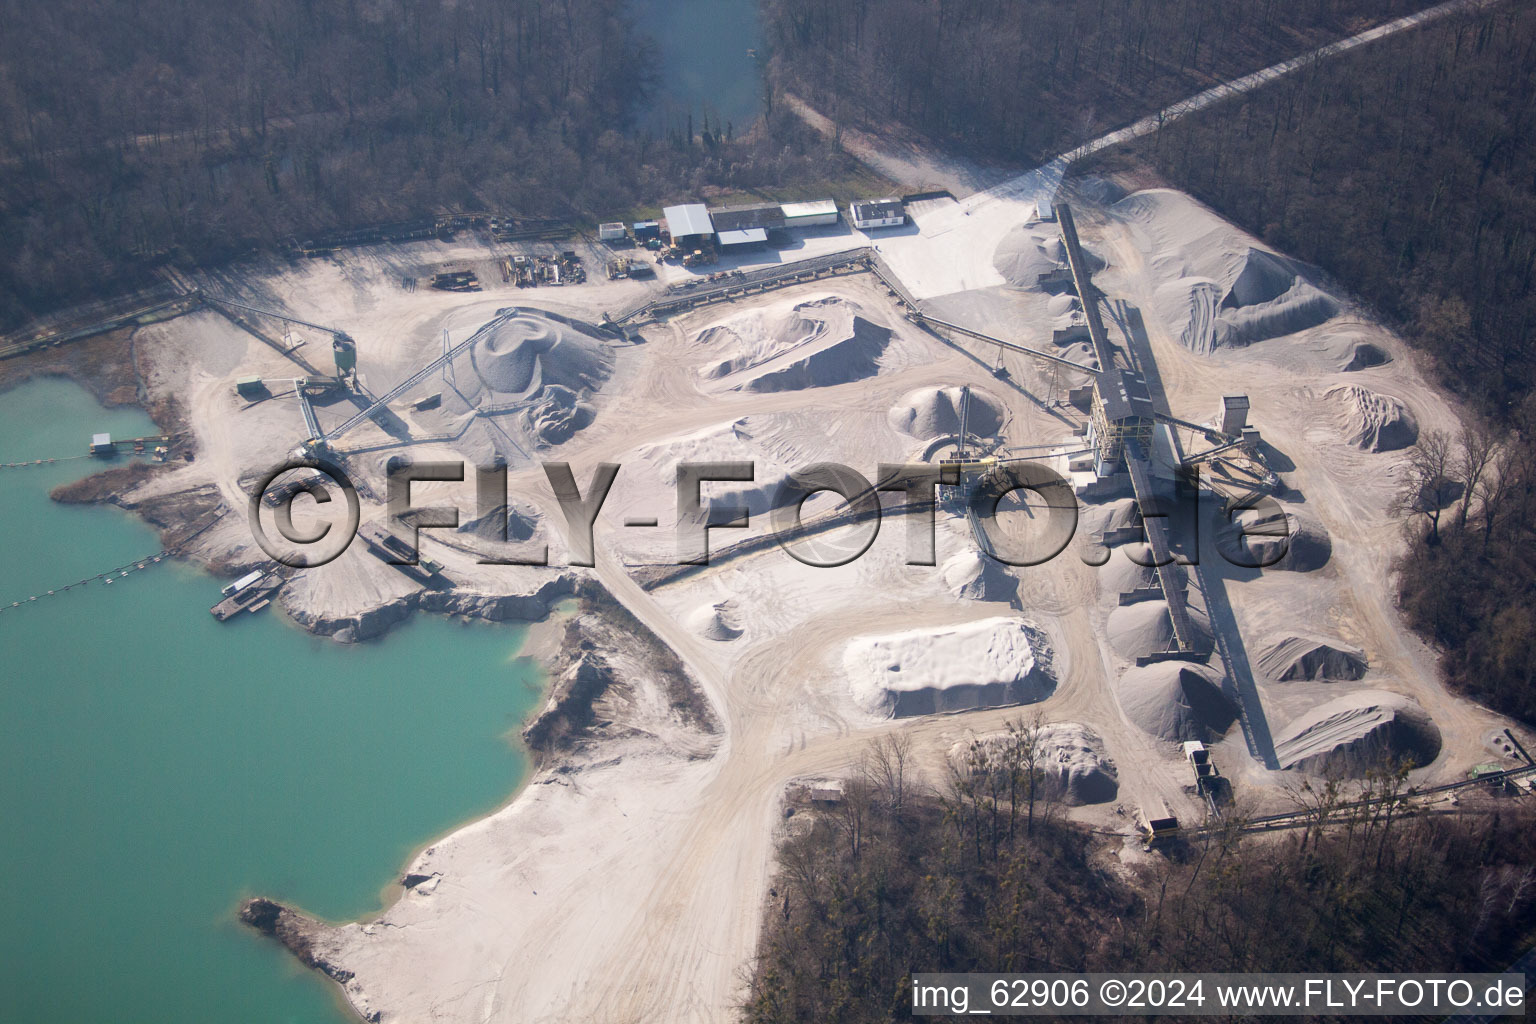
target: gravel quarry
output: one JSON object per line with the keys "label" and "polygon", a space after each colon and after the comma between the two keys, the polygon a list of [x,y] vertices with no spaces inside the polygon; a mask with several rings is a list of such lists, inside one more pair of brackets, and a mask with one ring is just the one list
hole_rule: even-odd
{"label": "gravel quarry", "polygon": [[[686,311],[625,336],[602,321],[663,286],[627,281],[454,295],[401,289],[402,268],[468,257],[471,243],[422,243],[252,270],[218,283],[230,296],[343,327],[355,340],[366,389],[378,395],[482,330],[472,347],[335,444],[365,494],[383,495],[389,457],[505,465],[507,494],[479,506],[474,477],[415,484],[413,502],[461,508],[458,528],[422,530],[422,552],[443,566],[443,581],[427,587],[357,543],[331,564],[297,573],[278,600],[298,625],[341,641],[361,641],[416,613],[540,621],[530,654],[561,666],[531,737],[540,770],[503,808],[434,841],[411,859],[389,907],[371,919],[328,924],[290,910],[308,950],[359,1012],[390,1020],[731,1020],[759,931],[789,784],[849,774],[872,739],[897,733],[912,740],[916,768],[938,785],[950,758],[1038,715],[1051,778],[1072,819],[1129,837],[1142,808],[1158,806],[1191,823],[1207,813],[1179,743],[1201,739],[1245,808],[1284,811],[1301,780],[1356,776],[1385,756],[1409,760],[1414,783],[1443,783],[1506,753],[1489,745],[1507,721],[1443,689],[1431,653],[1403,627],[1389,595],[1402,533],[1388,512],[1417,432],[1455,428],[1451,400],[1424,382],[1402,342],[1310,273],[1175,191],[1071,197],[1112,344],[1133,355],[1174,417],[1214,424],[1224,395],[1246,394],[1276,486],[1275,502],[1200,534],[1200,563],[1175,570],[1209,660],[1162,660],[1172,620],[1146,556],[1141,515],[1124,495],[1083,495],[1072,542],[1043,565],[1011,566],[987,554],[957,500],[939,501],[924,559],[919,517],[886,492],[880,522],[854,521],[834,494],[819,492],[800,509],[823,565],[805,564],[767,534],[791,473],[816,463],[842,462],[873,482],[880,463],[931,462],[953,450],[969,387],[968,446],[1070,473],[1087,415],[1067,399],[1088,375],[1036,357],[918,327],[871,273],[826,278]],[[813,240],[818,247],[873,245],[923,308],[1018,344],[1079,358],[1081,302],[1038,278],[1059,268],[1059,226],[1035,217],[1035,195],[1018,190],[912,204],[912,231]],[[121,496],[129,508],[198,492],[244,510],[251,481],[304,440],[304,418],[290,386],[248,403],[232,387],[246,374],[286,383],[329,358],[316,343],[285,353],[209,311],[140,329],[134,343],[153,391],[182,401],[198,456]],[[596,522],[593,566],[572,565],[573,540],[543,462],[565,462],[585,495],[600,463],[620,466]],[[746,510],[742,527],[679,510],[680,463],[751,461],[751,479],[706,482],[702,500]],[[195,556],[236,573],[263,559],[239,514],[201,535]],[[998,537],[1023,544],[1040,530],[1040,509],[1028,498],[1002,506]],[[571,600],[614,616],[602,630],[564,632]],[[708,523],[709,565],[679,565],[680,539]],[[1179,427],[1165,443],[1173,453],[1202,449],[1200,435]],[[343,400],[316,410],[325,427],[356,414]]]}

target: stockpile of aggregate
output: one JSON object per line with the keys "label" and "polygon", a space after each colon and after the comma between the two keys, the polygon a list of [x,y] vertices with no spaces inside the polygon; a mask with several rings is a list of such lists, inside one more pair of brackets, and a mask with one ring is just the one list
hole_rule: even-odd
{"label": "stockpile of aggregate", "polygon": [[1275,751],[1281,767],[1326,775],[1360,777],[1372,770],[1408,762],[1421,767],[1429,764],[1440,754],[1441,736],[1437,726],[1419,704],[1406,696],[1383,690],[1363,690],[1331,700],[1294,719],[1275,735]]}
{"label": "stockpile of aggregate", "polygon": [[1379,452],[1403,449],[1416,443],[1418,435],[1417,420],[1398,398],[1373,392],[1357,385],[1342,385],[1326,391],[1325,398],[1333,404],[1335,421],[1347,442],[1364,451]]}
{"label": "stockpile of aggregate", "polygon": [[1154,737],[1169,741],[1213,741],[1223,736],[1237,716],[1237,708],[1221,690],[1222,674],[1212,667],[1194,662],[1169,660],[1129,669],[1121,677],[1116,692],[1122,709],[1131,722]]}

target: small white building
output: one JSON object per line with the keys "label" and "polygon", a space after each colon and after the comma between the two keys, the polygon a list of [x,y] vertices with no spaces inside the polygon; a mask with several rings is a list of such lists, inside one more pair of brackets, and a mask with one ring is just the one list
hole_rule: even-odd
{"label": "small white building", "polygon": [[899,226],[905,223],[906,219],[903,205],[900,199],[892,197],[881,199],[856,201],[850,204],[849,217],[854,227],[861,230]]}
{"label": "small white building", "polygon": [[1036,201],[1036,219],[1039,221],[1051,221],[1055,219],[1053,204],[1049,198],[1041,198]]}
{"label": "small white building", "polygon": [[221,588],[221,594],[226,597],[231,596],[248,588],[261,580],[266,575],[262,570],[256,570],[245,575],[233,582]]}
{"label": "small white building", "polygon": [[622,240],[628,236],[624,222],[607,222],[599,225],[598,234],[601,241],[611,241]]}
{"label": "small white building", "polygon": [[837,224],[839,217],[839,210],[834,200],[827,199],[819,201],[783,204],[781,208],[784,216],[784,228],[800,228]]}

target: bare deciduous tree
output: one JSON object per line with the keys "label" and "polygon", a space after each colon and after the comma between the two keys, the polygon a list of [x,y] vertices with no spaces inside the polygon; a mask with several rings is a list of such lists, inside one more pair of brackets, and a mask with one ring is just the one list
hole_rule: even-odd
{"label": "bare deciduous tree", "polygon": [[1453,446],[1449,436],[1440,430],[1422,434],[1411,452],[1404,480],[1390,507],[1392,514],[1407,521],[1421,516],[1427,524],[1427,539],[1430,544],[1438,544],[1440,537],[1440,523],[1444,512],[1454,499]]}
{"label": "bare deciduous tree", "polygon": [[1464,424],[1458,438],[1454,459],[1454,475],[1463,488],[1457,504],[1456,525],[1458,529],[1465,528],[1473,501],[1482,494],[1483,481],[1497,457],[1499,445],[1496,435],[1484,424],[1470,421]]}
{"label": "bare deciduous tree", "polygon": [[892,732],[879,737],[871,744],[868,754],[866,771],[879,796],[899,818],[906,798],[909,785],[908,775],[911,756],[911,738],[903,733]]}

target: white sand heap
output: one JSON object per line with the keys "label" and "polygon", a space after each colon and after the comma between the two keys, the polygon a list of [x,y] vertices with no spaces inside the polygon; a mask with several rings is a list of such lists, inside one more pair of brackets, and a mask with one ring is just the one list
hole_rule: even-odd
{"label": "white sand heap", "polygon": [[1140,245],[1154,274],[1163,281],[1151,303],[1169,330],[1189,350],[1206,355],[1222,345],[1246,345],[1312,328],[1339,312],[1337,301],[1308,282],[1297,263],[1260,247],[1192,198],[1170,189],[1146,189],[1115,203],[1114,212],[1137,226]]}
{"label": "white sand heap", "polygon": [[1106,592],[1124,593],[1158,585],[1156,569],[1152,566],[1139,564],[1126,555],[1123,549],[1112,553],[1107,561],[1098,569],[1101,586]]}
{"label": "white sand heap", "polygon": [[1356,342],[1340,353],[1337,368],[1341,371],[1350,372],[1386,364],[1392,359],[1385,350],[1374,344],[1367,342]]}
{"label": "white sand heap", "polygon": [[1216,347],[1215,323],[1217,306],[1221,296],[1221,285],[1207,278],[1185,277],[1161,284],[1153,294],[1153,306],[1169,329],[1183,346],[1201,355],[1209,355]]}
{"label": "white sand heap", "polygon": [[742,313],[699,333],[696,343],[707,348],[712,360],[699,370],[705,381],[716,381],[718,390],[772,392],[837,385],[874,376],[891,337],[891,330],[864,317],[860,305],[842,298],[832,297]]}
{"label": "white sand heap", "polygon": [[1052,318],[1051,324],[1053,332],[1052,342],[1064,348],[1073,347],[1090,340],[1091,336],[1088,330],[1086,319],[1080,313],[1070,313]]}
{"label": "white sand heap", "polygon": [[505,537],[508,541],[524,541],[532,536],[538,525],[538,513],[525,507],[510,505],[502,505],[483,516],[461,521],[458,532],[471,535],[484,540],[499,542]]}
{"label": "white sand heap", "polygon": [[1073,805],[1103,803],[1114,800],[1118,794],[1117,768],[1104,751],[1102,738],[1090,728],[1078,723],[1054,723],[1043,727],[1037,735],[1042,748],[1040,760],[1043,764],[1047,781],[1052,784],[1065,802]]}
{"label": "white sand heap", "polygon": [[[1115,608],[1109,615],[1107,627],[1108,637],[1112,648],[1123,657],[1131,661],[1172,650],[1174,632],[1166,600],[1155,599]],[[1211,633],[1209,623],[1204,614],[1191,606],[1189,615],[1195,636],[1186,639],[1190,643],[1208,650],[1211,642]]]}
{"label": "white sand heap", "polygon": [[1212,741],[1221,737],[1236,718],[1236,707],[1221,689],[1222,674],[1212,667],[1194,662],[1163,661],[1127,670],[1120,679],[1117,694],[1122,709],[1132,723],[1157,738],[1170,741]]}
{"label": "white sand heap", "polygon": [[953,596],[969,600],[1011,602],[1017,597],[1019,582],[1003,564],[975,550],[966,550],[958,553],[946,561],[940,569],[946,587]]}
{"label": "white sand heap", "polygon": [[1255,661],[1255,666],[1265,675],[1277,681],[1310,680],[1356,680],[1362,678],[1369,666],[1363,650],[1331,640],[1303,634],[1293,634],[1275,638],[1265,645]]}
{"label": "white sand heap", "polygon": [[1324,323],[1339,311],[1338,303],[1331,297],[1297,276],[1290,287],[1274,298],[1255,304],[1224,305],[1217,316],[1214,343],[1217,347],[1226,346],[1238,347],[1260,341],[1296,333]]}
{"label": "white sand heap", "polygon": [[1235,514],[1231,520],[1220,523],[1217,529],[1217,549],[1239,567],[1306,572],[1322,568],[1331,558],[1331,541],[1325,529],[1309,515],[1305,516],[1293,509],[1272,510],[1250,509]]}
{"label": "white sand heap", "polygon": [[1081,303],[1076,295],[1069,292],[1065,292],[1053,296],[1048,300],[1047,307],[1049,314],[1054,318],[1069,317],[1076,313],[1081,313],[1082,309]]}
{"label": "white sand heap", "polygon": [[1338,313],[1338,302],[1303,278],[1299,264],[1260,247],[1197,201],[1171,190],[1149,190],[1130,195],[1113,206],[1116,214],[1137,225],[1151,269],[1162,281],[1151,303],[1171,332],[1190,350],[1206,355],[1223,346],[1242,346],[1315,327]]}
{"label": "white sand heap", "polygon": [[1131,498],[1126,498],[1084,507],[1080,510],[1079,530],[1096,539],[1102,538],[1107,534],[1111,536],[1110,543],[1122,543],[1113,539],[1114,535],[1123,530],[1141,527],[1142,519],[1137,503]]}
{"label": "white sand heap", "polygon": [[1326,702],[1288,723],[1275,737],[1276,755],[1282,768],[1359,778],[1371,769],[1408,761],[1419,767],[1430,764],[1442,749],[1440,732],[1423,708],[1406,696],[1382,690],[1363,690]]}
{"label": "white sand heap", "polygon": [[688,623],[693,631],[704,638],[722,642],[735,640],[743,635],[744,629],[740,623],[740,614],[734,601],[728,599],[723,601],[702,605],[689,616]]}
{"label": "white sand heap", "polygon": [[1239,347],[1305,330],[1323,323],[1338,313],[1338,303],[1300,276],[1296,265],[1282,256],[1250,246],[1239,254],[1225,253],[1211,276],[1184,277],[1160,286],[1155,297],[1156,304],[1187,348],[1205,355],[1221,347]]}
{"label": "white sand heap", "polygon": [[529,311],[518,311],[489,331],[471,348],[471,360],[477,375],[486,388],[502,397],[531,397],[544,386],[555,385],[576,393],[587,393],[599,387],[613,369],[613,355],[605,342],[571,324]]}
{"label": "white sand heap", "polygon": [[[1117,768],[1104,751],[1102,738],[1090,728],[1079,723],[1063,722],[1042,725],[1034,735],[1036,764],[1044,783],[1037,795],[1041,798],[1060,800],[1072,806],[1110,802],[1118,795]],[[978,735],[974,741],[959,741],[950,748],[949,759],[958,766],[967,766],[979,773],[1008,772],[1018,765],[1018,746],[1028,731],[1013,733],[999,731]]]}
{"label": "white sand heap", "polygon": [[[909,393],[888,413],[888,421],[893,428],[917,438],[925,440],[959,434],[962,418],[962,387],[926,387]],[[1002,427],[1003,407],[1000,400],[984,389],[970,388],[966,421],[967,432],[974,437],[994,437]]]}
{"label": "white sand heap", "polygon": [[1417,442],[1418,428],[1416,418],[1399,399],[1370,391],[1357,385],[1342,385],[1327,391],[1325,397],[1335,406],[1335,420],[1348,443],[1363,450],[1373,452],[1392,451],[1408,447]]}
{"label": "white sand heap", "polygon": [[1288,261],[1273,253],[1250,247],[1246,251],[1221,303],[1222,309],[1234,309],[1262,305],[1282,296],[1294,285],[1297,275],[1295,269]]}
{"label": "white sand heap", "polygon": [[[1054,225],[1016,225],[1000,241],[994,253],[993,264],[998,273],[1012,286],[1023,288],[1039,288],[1039,276],[1049,273],[1066,264],[1066,252],[1059,233]],[[1084,257],[1093,273],[1104,268],[1105,262],[1084,248]]]}
{"label": "white sand heap", "polygon": [[1391,362],[1391,356],[1382,346],[1361,337],[1356,328],[1341,326],[1324,331],[1315,343],[1316,349],[1323,354],[1335,369],[1345,372],[1351,372],[1385,364]]}
{"label": "white sand heap", "polygon": [[845,650],[844,663],[854,701],[872,715],[901,717],[1034,702],[1048,697],[1056,688],[1050,647],[1039,627],[1019,617],[997,617],[952,627],[855,638]]}

